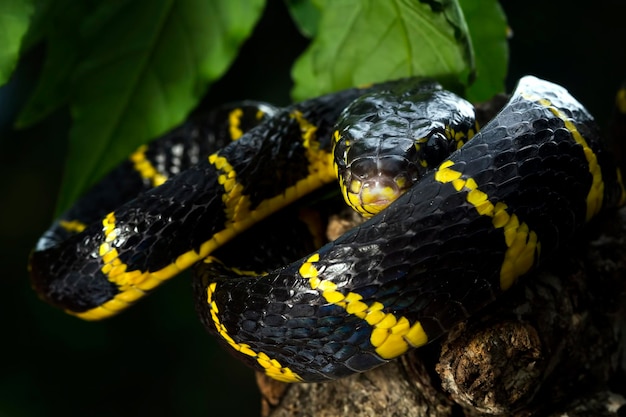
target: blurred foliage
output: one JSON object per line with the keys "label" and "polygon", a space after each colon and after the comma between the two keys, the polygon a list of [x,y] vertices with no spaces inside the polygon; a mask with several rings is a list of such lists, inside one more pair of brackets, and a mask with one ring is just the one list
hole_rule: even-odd
{"label": "blurred foliage", "polygon": [[[85,323],[41,303],[29,287],[26,266],[29,251],[52,218],[62,176],[66,178],[61,206],[67,205],[82,186],[93,180],[117,147],[122,159],[137,144],[123,132],[142,134],[144,141],[194,109],[245,98],[288,104],[297,90],[318,94],[317,88],[341,88],[333,81],[340,78],[348,83],[365,82],[339,70],[351,64],[355,74],[365,71],[355,66],[369,65],[372,77],[386,78],[375,69],[398,61],[410,69],[409,47],[425,25],[457,40],[445,54],[461,58],[452,71],[462,84],[473,71],[476,81],[467,90],[472,100],[482,100],[507,85],[508,90],[522,74],[530,73],[563,84],[586,104],[603,125],[610,114],[614,92],[626,73],[626,35],[621,27],[626,5],[622,0],[601,0],[588,5],[574,5],[567,0],[502,2],[512,37],[506,41],[504,17],[496,0],[460,0],[461,16],[454,1],[266,0],[253,3],[224,1],[188,1],[2,0],[0,10],[0,82],[9,81],[0,91],[0,236],[5,300],[0,306],[4,336],[5,365],[0,369],[0,416],[185,416],[258,415],[259,399],[252,372],[235,361],[206,334],[195,316],[188,276],[179,277],[122,316],[100,323]],[[348,26],[349,21],[336,14],[350,3],[351,29],[328,27],[336,34],[345,34],[359,51],[366,39],[376,40],[376,34],[349,35],[360,26],[359,19],[387,18],[389,35],[404,25],[412,40],[384,46],[401,53],[366,61],[335,61],[341,57],[316,45],[324,42],[326,22],[337,22],[335,26]],[[222,68],[201,62],[208,40],[189,37],[196,21],[196,36],[204,36],[214,30],[233,34],[222,50]],[[290,77],[296,60],[310,60],[308,84],[293,84]],[[98,167],[79,169],[82,158],[94,158]],[[245,15],[248,21],[238,21],[239,29],[220,25]],[[416,29],[404,13],[424,19]],[[463,39],[469,40],[473,58],[467,59]],[[198,59],[190,64],[183,58],[186,51]],[[429,13],[439,17],[437,25],[427,19]],[[213,20],[201,13],[223,16]],[[420,52],[416,62],[429,59]],[[442,24],[448,18],[457,25]],[[324,80],[330,73],[342,75]],[[442,19],[442,12],[455,9]]]}
{"label": "blurred foliage", "polygon": [[0,85],[4,84],[10,77],[19,57],[19,53],[22,39],[28,29],[30,18],[33,11],[33,6],[31,1],[23,0],[5,0],[0,5],[0,45],[3,45],[0,49]]}

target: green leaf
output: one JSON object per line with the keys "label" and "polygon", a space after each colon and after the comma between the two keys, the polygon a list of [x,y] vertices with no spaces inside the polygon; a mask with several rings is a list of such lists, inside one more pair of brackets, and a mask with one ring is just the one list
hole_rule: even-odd
{"label": "green leaf", "polygon": [[456,0],[390,0],[386,1],[368,0],[346,0],[324,1],[317,0],[316,4],[323,11],[316,38],[294,66],[292,73],[295,83],[292,95],[298,100],[351,86],[409,76],[427,76],[460,80],[464,85],[473,70],[473,55],[466,25]]}
{"label": "green leaf", "polygon": [[263,0],[118,0],[103,2],[96,14],[85,22],[84,30],[85,44],[90,47],[75,74],[71,107],[74,123],[71,130],[67,165],[59,199],[59,208],[65,208],[84,190],[126,157],[139,145],[182,122],[204,93],[210,83],[222,75],[234,59],[242,42],[248,37],[260,15],[264,4]]}
{"label": "green leaf", "polygon": [[320,10],[313,2],[313,0],[285,0],[286,3],[291,16],[301,33],[306,37],[310,38],[316,35],[320,17]]}
{"label": "green leaf", "polygon": [[42,70],[35,89],[22,109],[15,124],[19,128],[24,128],[32,125],[40,121],[61,106],[67,104],[71,91],[71,79],[73,71],[80,58],[81,45],[80,22],[84,21],[92,11],[93,7],[89,1],[59,0],[54,1],[46,0],[41,2],[41,8],[36,11],[26,42],[33,43],[39,40],[46,40],[46,56]]}
{"label": "green leaf", "polygon": [[50,26],[53,19],[50,19],[50,15],[56,3],[62,2],[62,0],[31,0],[33,4],[34,9],[30,19],[29,27],[22,41],[22,49],[26,51],[42,40]]}
{"label": "green leaf", "polygon": [[497,0],[459,0],[469,29],[474,48],[476,60],[476,81],[467,89],[467,98],[474,103],[487,100],[494,95],[505,91],[505,79],[507,72],[508,59],[507,24],[505,15]]}
{"label": "green leaf", "polygon": [[51,35],[48,44],[45,61],[35,89],[22,109],[15,123],[16,127],[20,129],[28,127],[40,121],[61,106],[67,104],[70,92],[71,73],[78,59],[77,38],[63,36],[55,33]]}
{"label": "green leaf", "polygon": [[30,17],[33,12],[33,7],[32,0],[1,0],[0,6],[0,85],[4,84],[8,81],[17,63],[21,46],[22,40],[27,31],[30,21]]}

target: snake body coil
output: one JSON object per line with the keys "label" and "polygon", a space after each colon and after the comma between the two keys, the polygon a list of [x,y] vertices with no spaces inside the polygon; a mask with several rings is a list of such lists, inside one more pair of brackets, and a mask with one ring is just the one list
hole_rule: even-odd
{"label": "snake body coil", "polygon": [[[497,296],[555,252],[601,210],[623,204],[624,192],[616,167],[602,147],[594,120],[563,88],[530,76],[522,79],[505,108],[474,137],[422,176],[407,192],[370,220],[301,259],[261,276],[238,275],[210,257],[199,268],[195,283],[197,306],[202,322],[247,363],[264,370],[269,375],[284,381],[316,381],[332,379],[373,368],[435,338],[494,300]],[[62,239],[50,232],[31,257],[31,273],[34,285],[44,298],[78,316],[92,320],[116,313],[174,274],[200,260],[241,231],[304,194],[332,180],[334,170],[330,151],[332,124],[341,110],[365,91],[349,90],[287,108],[205,160],[105,215],[101,221]],[[389,83],[373,90],[393,88]]]}

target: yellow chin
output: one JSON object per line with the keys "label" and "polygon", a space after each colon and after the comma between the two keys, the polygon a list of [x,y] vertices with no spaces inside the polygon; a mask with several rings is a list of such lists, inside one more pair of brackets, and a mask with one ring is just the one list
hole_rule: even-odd
{"label": "yellow chin", "polygon": [[387,186],[363,186],[359,183],[357,187],[353,182],[348,189],[344,191],[344,197],[347,203],[355,210],[365,217],[371,217],[384,209],[402,194],[397,187]]}

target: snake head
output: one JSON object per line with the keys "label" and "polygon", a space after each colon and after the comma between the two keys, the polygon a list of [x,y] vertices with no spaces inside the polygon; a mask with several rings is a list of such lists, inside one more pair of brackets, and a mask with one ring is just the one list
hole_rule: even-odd
{"label": "snake head", "polygon": [[[365,216],[369,217],[381,211],[394,201],[411,187],[421,176],[421,169],[409,156],[416,152],[412,140],[400,140],[388,141],[387,146],[381,146],[375,154],[363,152],[361,144],[356,144],[348,150],[348,154],[353,153],[358,156],[346,155],[345,162],[337,164],[340,185],[346,201],[353,209]],[[402,147],[407,148],[403,151],[398,150]]]}
{"label": "snake head", "polygon": [[383,90],[364,95],[349,105],[343,112],[335,127],[334,142],[334,159],[336,171],[344,198],[351,207],[368,218],[381,211],[406,191],[430,169],[434,168],[468,139],[475,124],[474,109],[468,102],[450,92],[443,90],[439,84],[427,80],[417,84],[403,85],[392,91]]}

